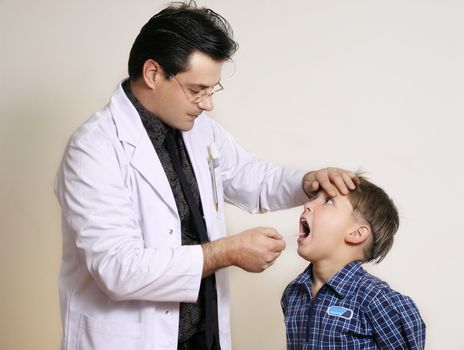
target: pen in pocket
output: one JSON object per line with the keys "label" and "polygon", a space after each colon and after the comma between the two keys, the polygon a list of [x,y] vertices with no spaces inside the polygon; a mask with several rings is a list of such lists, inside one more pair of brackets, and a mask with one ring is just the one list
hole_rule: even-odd
{"label": "pen in pocket", "polygon": [[218,192],[216,179],[215,168],[218,166],[219,152],[215,143],[213,143],[208,146],[208,151],[209,155],[208,160],[209,168],[211,176],[212,186],[213,198],[216,212],[217,210],[218,212],[218,203],[219,205],[218,196]]}

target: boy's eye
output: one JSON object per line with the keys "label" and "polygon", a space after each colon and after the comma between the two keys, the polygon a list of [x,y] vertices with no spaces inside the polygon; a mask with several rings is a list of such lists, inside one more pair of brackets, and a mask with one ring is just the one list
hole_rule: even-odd
{"label": "boy's eye", "polygon": [[333,199],[329,197],[327,198],[326,199],[324,203],[326,204],[333,205]]}

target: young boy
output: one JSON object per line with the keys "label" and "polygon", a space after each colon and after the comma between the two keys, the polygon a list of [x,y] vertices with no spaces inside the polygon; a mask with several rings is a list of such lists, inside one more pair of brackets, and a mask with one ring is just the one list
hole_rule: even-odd
{"label": "young boy", "polygon": [[331,199],[325,192],[320,191],[317,196],[305,204],[300,220],[300,234],[298,240],[298,255],[311,262],[304,272],[288,285],[284,292],[281,302],[285,318],[288,349],[423,349],[425,340],[425,325],[421,318],[418,310],[411,299],[391,289],[388,284],[369,274],[361,267],[361,263],[370,261],[379,262],[383,260],[393,244],[393,238],[399,226],[398,212],[393,202],[383,190],[360,176],[358,187],[347,195],[339,194]]}

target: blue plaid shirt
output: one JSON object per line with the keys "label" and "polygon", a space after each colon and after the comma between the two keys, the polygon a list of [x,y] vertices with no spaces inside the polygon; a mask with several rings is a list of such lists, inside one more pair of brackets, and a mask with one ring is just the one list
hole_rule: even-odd
{"label": "blue plaid shirt", "polygon": [[425,344],[425,325],[421,318],[418,310],[411,299],[391,289],[388,284],[366,272],[361,266],[361,262],[356,261],[350,263],[332,277],[319,291],[313,300],[311,290],[312,268],[310,263],[307,269],[288,285],[284,292],[281,303],[285,318],[287,341],[288,350],[321,349],[408,349],[423,349]]}

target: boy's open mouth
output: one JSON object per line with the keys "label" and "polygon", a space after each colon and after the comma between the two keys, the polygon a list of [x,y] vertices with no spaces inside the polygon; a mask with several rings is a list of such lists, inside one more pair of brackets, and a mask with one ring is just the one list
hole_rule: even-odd
{"label": "boy's open mouth", "polygon": [[300,237],[304,238],[308,237],[311,232],[311,230],[308,223],[304,217],[301,217],[300,222]]}

